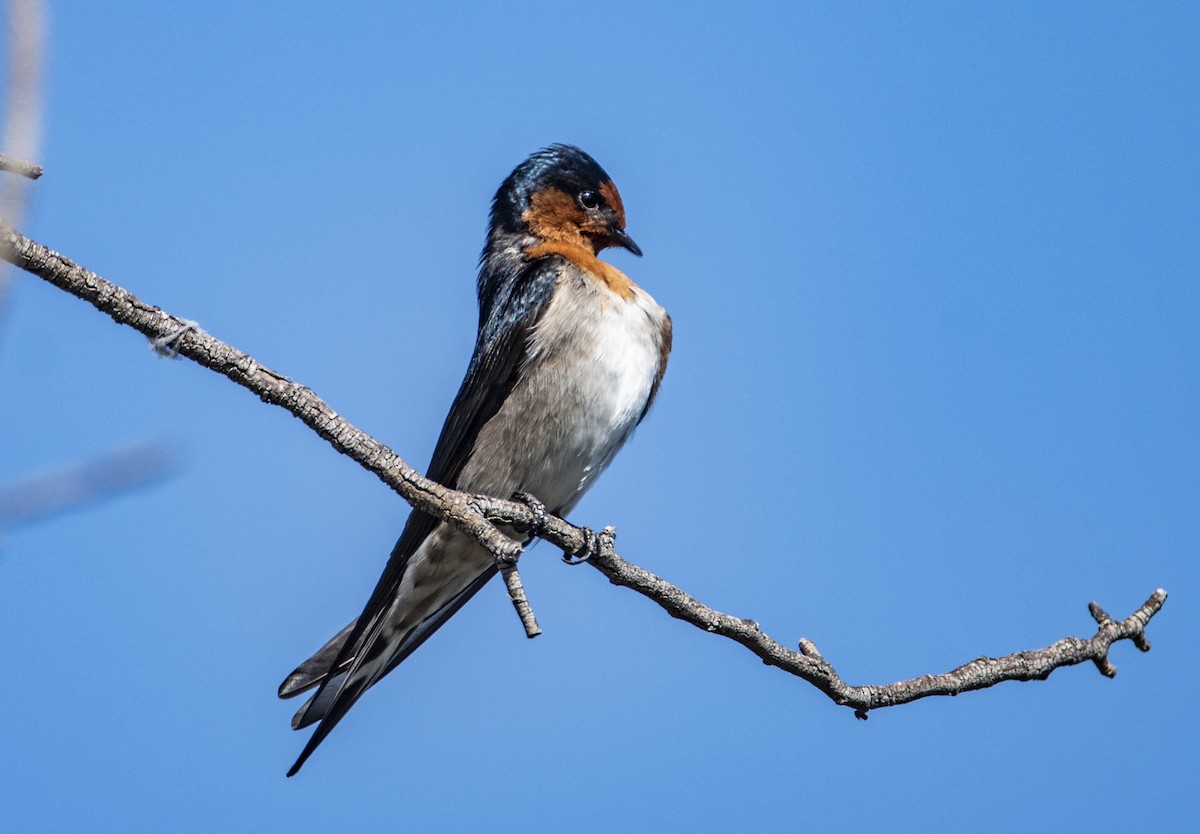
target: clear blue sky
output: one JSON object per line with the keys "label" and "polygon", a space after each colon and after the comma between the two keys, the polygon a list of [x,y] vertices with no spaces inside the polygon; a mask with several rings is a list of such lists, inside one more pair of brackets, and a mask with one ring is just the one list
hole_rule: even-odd
{"label": "clear blue sky", "polygon": [[0,331],[0,483],[153,437],[168,438],[184,461],[171,481],[6,535],[0,555],[0,660],[7,717],[0,744],[0,827],[13,830],[781,830],[807,828],[1182,829],[1197,819],[1200,549],[1200,13],[1185,4],[825,4],[501,4],[411,9],[405,4],[92,3],[52,2],[44,166],[26,228],[32,236],[304,383],[417,466],[424,466],[473,345],[475,265],[494,188],[529,151],[560,140],[587,148],[618,181],[643,258],[610,256],[674,315],[676,346],[657,407],[573,519],[619,526],[619,551],[722,610],[755,619],[783,642],[812,638],[851,683],[883,683],[1090,632],[1089,599],[1124,617],[1159,585],[1172,592],[1144,656],[1123,643],[1112,682],[1088,665],[1029,683],[874,713],[867,723],[733,645],[672,621],[648,602],[539,546],[522,565],[545,635],[528,642],[497,584],[359,704],[295,780],[282,777],[303,743],[273,692],[283,676],[361,609],[408,508],[288,415],[194,364],[156,359],[142,337],[34,278],[18,275]]}

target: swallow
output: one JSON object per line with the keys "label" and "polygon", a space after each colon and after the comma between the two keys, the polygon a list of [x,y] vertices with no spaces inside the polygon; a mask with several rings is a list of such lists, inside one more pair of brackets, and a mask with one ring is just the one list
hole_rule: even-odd
{"label": "swallow", "polygon": [[[614,457],[649,410],[662,382],[672,341],[671,319],[649,294],[598,255],[607,247],[621,247],[640,257],[641,251],[626,231],[625,207],[611,178],[591,156],[575,146],[554,145],[533,154],[513,170],[494,196],[477,282],[479,316],[476,344],[463,381],[447,417],[427,471],[428,478],[453,489],[502,497],[525,492],[557,516],[567,515]],[[287,677],[278,690],[283,699],[317,688],[292,719],[293,730],[319,723],[288,775],[292,777],[362,695],[409,656],[498,572],[490,553],[454,527],[414,509],[362,614]],[[513,539],[528,543],[529,537],[506,530]]]}

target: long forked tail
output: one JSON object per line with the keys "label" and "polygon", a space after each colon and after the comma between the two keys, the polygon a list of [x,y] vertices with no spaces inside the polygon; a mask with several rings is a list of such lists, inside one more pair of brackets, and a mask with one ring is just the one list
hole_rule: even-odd
{"label": "long forked tail", "polygon": [[287,776],[293,776],[362,694],[402,662],[451,617],[495,575],[497,569],[493,565],[475,578],[470,584],[410,630],[396,646],[381,645],[379,629],[366,630],[359,635],[353,651],[345,651],[347,641],[356,630],[357,620],[338,633],[321,649],[286,678],[279,688],[280,698],[290,698],[319,685],[318,689],[293,716],[292,729],[301,729],[321,721]]}

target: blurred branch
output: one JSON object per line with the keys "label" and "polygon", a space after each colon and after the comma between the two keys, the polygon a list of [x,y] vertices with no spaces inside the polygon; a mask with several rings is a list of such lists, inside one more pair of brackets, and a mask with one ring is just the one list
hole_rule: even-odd
{"label": "blurred branch", "polygon": [[87,505],[164,477],[175,468],[174,457],[162,442],[152,442],[111,453],[84,463],[33,474],[12,485],[0,488],[0,532],[74,508]]}
{"label": "blurred branch", "polygon": [[[25,214],[29,182],[44,174],[41,166],[29,160],[37,156],[40,143],[42,112],[42,79],[45,32],[45,16],[42,0],[7,0],[8,55],[4,109],[4,130],[0,148],[9,153],[0,153],[0,172],[17,175],[0,177],[0,217],[5,222],[18,225]],[[12,486],[0,489],[0,531],[72,508],[92,503],[164,476],[173,466],[167,450],[160,444],[146,444],[57,471],[32,475]],[[0,263],[0,316],[3,312],[8,288],[7,269]],[[8,245],[0,241],[0,250]]]}
{"label": "blurred branch", "polygon": [[[1106,675],[1116,674],[1107,654],[1112,643],[1128,639],[1144,652],[1150,649],[1144,630],[1167,598],[1161,589],[1127,619],[1116,623],[1093,602],[1091,612],[1100,628],[1088,639],[1064,638],[1045,648],[994,658],[981,657],[946,673],[878,686],[852,686],[844,682],[811,641],[801,640],[797,652],[768,637],[754,621],[740,619],[710,608],[664,580],[622,559],[614,549],[615,530],[609,526],[599,533],[549,514],[534,499],[506,500],[454,491],[427,479],[385,446],[338,416],[334,410],[307,388],[257,363],[253,358],[201,330],[195,323],[168,314],[6,226],[0,224],[0,253],[13,263],[88,302],[119,323],[129,325],[162,346],[222,374],[269,403],[285,408],[338,450],[366,468],[417,509],[455,525],[489,550],[507,576],[512,575],[523,548],[497,528],[503,524],[553,543],[571,563],[587,562],[613,582],[648,597],[674,617],[743,645],[766,663],[805,679],[841,705],[850,706],[861,719],[872,710],[935,695],[950,695],[985,688],[1007,680],[1041,680],[1058,668],[1091,661]],[[528,632],[532,612],[518,583],[507,583]]]}
{"label": "blurred branch", "polygon": [[0,171],[12,173],[25,177],[32,180],[38,179],[44,173],[44,169],[40,165],[24,160],[14,158],[0,152]]}
{"label": "blurred branch", "polygon": [[[0,146],[12,156],[0,156],[4,164],[0,168],[30,179],[35,179],[43,173],[41,167],[25,161],[37,157],[39,147],[42,103],[42,58],[44,39],[44,16],[41,0],[8,0],[8,45],[7,84],[5,92],[4,133]],[[24,179],[5,177],[0,180],[0,218],[14,225],[19,225],[23,219],[28,184]],[[0,268],[0,311],[4,305],[8,281],[7,270]]]}

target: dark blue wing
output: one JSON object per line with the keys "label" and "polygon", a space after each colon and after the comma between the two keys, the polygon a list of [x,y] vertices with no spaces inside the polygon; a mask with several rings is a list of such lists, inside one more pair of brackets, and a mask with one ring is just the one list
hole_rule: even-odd
{"label": "dark blue wing", "polygon": [[[561,269],[557,257],[526,264],[491,298],[481,300],[484,310],[475,351],[463,382],[446,419],[427,474],[430,479],[454,488],[482,427],[496,414],[516,383],[526,356],[530,333],[545,311]],[[414,509],[365,608],[322,678],[313,703],[328,704],[320,723],[288,775],[293,775],[356,701],[377,679],[391,670],[464,604],[496,571],[489,570],[422,627],[420,639],[406,644],[404,653],[393,659],[379,676],[355,682],[354,671],[368,657],[388,649],[378,641],[385,614],[398,591],[409,560],[438,523],[437,519]],[[312,683],[294,687],[288,694],[298,694]],[[338,690],[331,700],[325,689],[332,686]],[[344,668],[345,673],[328,674]]]}

